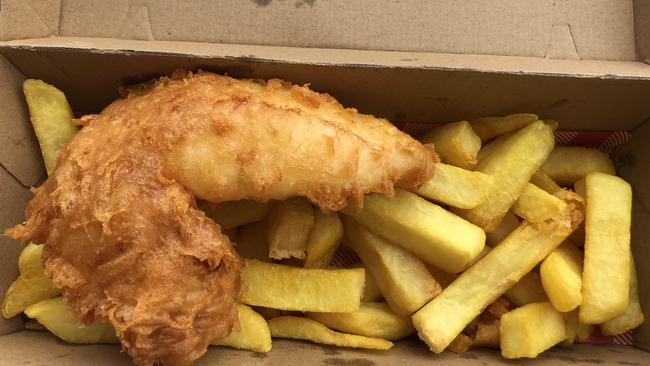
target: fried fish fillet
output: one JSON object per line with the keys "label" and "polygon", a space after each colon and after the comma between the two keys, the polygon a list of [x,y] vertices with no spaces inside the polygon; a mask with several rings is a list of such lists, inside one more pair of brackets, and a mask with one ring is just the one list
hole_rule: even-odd
{"label": "fried fish fillet", "polygon": [[26,222],[5,232],[13,238],[44,244],[45,268],[78,318],[87,323],[97,318],[107,319],[115,328],[123,346],[139,366],[160,362],[170,365],[190,364],[204,353],[210,341],[227,336],[237,325],[236,303],[239,294],[242,262],[219,227],[196,208],[196,197],[216,203],[244,199],[263,201],[304,195],[326,212],[339,210],[351,201],[362,202],[363,193],[376,192],[392,195],[394,185],[407,188],[421,184],[431,176],[436,157],[432,147],[422,145],[396,129],[389,122],[343,108],[333,97],[279,80],[260,81],[235,79],[206,72],[195,74],[179,72],[173,76],[127,89],[124,96],[99,114],[82,117],[79,122],[85,126],[65,148],[52,175],[35,191],[26,211]]}

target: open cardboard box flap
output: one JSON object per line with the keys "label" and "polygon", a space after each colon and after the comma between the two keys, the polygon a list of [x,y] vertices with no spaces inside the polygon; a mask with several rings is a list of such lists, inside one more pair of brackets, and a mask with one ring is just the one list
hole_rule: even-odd
{"label": "open cardboard box flap", "polygon": [[[613,153],[618,172],[634,186],[633,250],[637,259],[642,303],[646,314],[650,314],[650,250],[646,242],[650,236],[650,192],[648,186],[650,159],[650,119],[650,66],[640,62],[650,57],[650,3],[639,0],[476,1],[462,5],[450,0],[424,4],[414,0],[380,7],[368,0],[355,2],[302,0],[286,1],[209,2],[139,1],[69,1],[4,0],[0,18],[0,64],[0,169],[1,230],[20,222],[30,194],[29,187],[40,183],[45,173],[20,88],[25,77],[44,79],[65,91],[77,113],[97,112],[115,98],[118,85],[140,81],[181,68],[204,69],[244,77],[268,78],[279,77],[298,83],[310,83],[313,89],[332,94],[345,104],[396,121],[441,122],[526,111],[559,120],[564,129],[632,131],[632,141]],[[437,362],[448,365],[462,365],[473,359],[491,365],[502,362],[496,353],[479,349],[463,355],[446,354],[435,357],[416,341],[400,342],[390,353],[368,353],[279,340],[274,342],[274,352],[265,356],[224,349],[210,351],[200,364],[223,362],[254,364],[284,364],[301,362],[358,365]],[[50,335],[21,331],[20,320],[0,321],[0,364],[19,365],[32,361],[56,365],[129,363],[113,346],[72,346],[54,342]],[[549,365],[562,361],[574,363],[647,364],[650,354],[631,347],[579,345],[570,350],[556,349],[529,363]],[[15,279],[19,244],[2,236],[0,240],[0,294]],[[643,327],[637,336],[637,346],[650,349],[650,326]]]}

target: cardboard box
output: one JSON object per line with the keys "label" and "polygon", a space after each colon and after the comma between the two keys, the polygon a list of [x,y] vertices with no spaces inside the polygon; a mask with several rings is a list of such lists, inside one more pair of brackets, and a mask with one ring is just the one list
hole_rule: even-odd
{"label": "cardboard box", "polygon": [[[283,78],[298,83],[310,83],[314,90],[331,93],[344,104],[396,121],[442,122],[524,111],[559,120],[563,129],[632,131],[632,140],[612,153],[619,173],[634,186],[633,250],[637,261],[640,296],[646,314],[650,314],[650,172],[650,66],[642,61],[650,62],[650,2],[642,0],[481,0],[461,3],[454,0],[385,2],[361,1],[269,0],[207,2],[156,1],[6,0],[0,4],[0,136],[0,231],[22,221],[30,186],[38,185],[45,176],[38,146],[33,135],[21,89],[24,78],[41,78],[65,90],[76,113],[97,112],[117,97],[117,86],[143,80],[181,68],[200,68],[240,77]],[[332,365],[427,364],[461,365],[474,361],[489,365],[503,362],[495,351],[475,350],[459,355],[448,353],[436,356],[415,340],[400,341],[391,352],[377,353],[325,347],[299,342],[276,340],[271,354],[263,355],[214,347],[197,364],[223,363],[278,365],[305,363]],[[97,365],[129,364],[129,359],[114,346],[72,346],[57,341],[50,335],[22,330],[21,319],[0,320],[0,364]],[[637,365],[650,364],[650,335],[650,323],[640,328],[635,347],[578,345],[570,349],[553,349],[528,364],[588,363]],[[16,275],[16,261],[20,248],[19,243],[0,236],[0,297]]]}

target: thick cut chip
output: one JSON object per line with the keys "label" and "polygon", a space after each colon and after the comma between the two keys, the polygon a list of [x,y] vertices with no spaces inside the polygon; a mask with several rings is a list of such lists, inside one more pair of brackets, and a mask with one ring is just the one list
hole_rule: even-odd
{"label": "thick cut chip", "polygon": [[350,312],[358,309],[364,286],[364,269],[308,269],[264,262],[253,260],[246,260],[245,267],[242,276],[243,289],[240,300],[244,304],[267,307],[285,310],[323,312]]}
{"label": "thick cut chip", "polygon": [[499,223],[502,218],[519,197],[521,193],[527,186],[530,179],[544,161],[554,146],[554,139],[552,130],[542,122],[534,122],[520,130],[508,138],[483,160],[479,161],[476,170],[493,176],[495,183],[493,193],[487,201],[476,207],[468,210],[456,210],[459,214],[488,232],[494,229]]}
{"label": "thick cut chip", "polygon": [[354,250],[374,277],[384,297],[393,311],[401,316],[407,316],[416,311],[439,293],[441,289],[439,285],[431,275],[423,262],[412,254],[399,247],[392,244],[380,237],[373,234],[350,218],[343,218],[345,238],[345,243]]}
{"label": "thick cut chip", "polygon": [[229,229],[246,224],[262,220],[272,208],[272,201],[262,203],[250,200],[240,200],[238,201],[232,201],[221,203],[217,205],[206,201],[198,201],[198,207],[203,211],[224,230]]}
{"label": "thick cut chip", "polygon": [[233,332],[225,338],[220,340],[211,342],[214,345],[228,346],[234,348],[248,350],[256,352],[265,353],[270,351],[272,347],[272,342],[270,330],[266,320],[259,314],[247,305],[238,304],[238,315],[240,331],[233,330]]}
{"label": "thick cut chip", "polygon": [[6,318],[12,317],[24,311],[28,306],[59,295],[61,291],[54,287],[50,278],[46,275],[41,257],[43,250],[43,246],[30,243],[23,250],[18,261],[19,276],[11,285],[5,294],[2,309],[2,315]]}
{"label": "thick cut chip", "polygon": [[297,197],[277,203],[274,207],[270,214],[269,221],[268,239],[269,247],[269,257],[275,259],[295,258],[304,259],[306,255],[306,249],[310,233],[314,223],[314,211],[310,202],[301,197]]}
{"label": "thick cut chip", "polygon": [[542,284],[545,292],[553,305],[558,311],[567,312],[575,309],[582,303],[582,296],[581,292],[582,284],[583,256],[582,252],[571,243],[567,241],[552,252],[542,263],[540,267],[540,272]]}
{"label": "thick cut chip", "polygon": [[44,300],[30,306],[25,310],[25,314],[29,317],[36,320],[59,338],[69,343],[84,344],[109,343],[119,343],[118,339],[112,326],[101,320],[97,320],[89,325],[83,325],[73,314],[70,308],[64,301],[62,297],[55,297],[55,298]]}
{"label": "thick cut chip", "polygon": [[472,169],[476,162],[477,154],[481,147],[481,140],[473,130],[470,124],[466,121],[445,124],[435,129],[421,138],[421,143],[433,143],[438,154],[443,162],[467,169]]}
{"label": "thick cut chip", "polygon": [[551,194],[553,194],[562,189],[557,183],[544,172],[538,170],[531,178],[530,183],[531,183]]}
{"label": "thick cut chip", "polygon": [[257,259],[263,261],[270,261],[269,255],[269,247],[267,242],[268,224],[267,220],[265,218],[264,220],[244,225],[239,228],[237,238],[235,242],[235,249],[241,257],[249,259]]}
{"label": "thick cut chip", "polygon": [[336,213],[326,214],[316,208],[314,222],[306,249],[306,255],[304,267],[322,268],[327,266],[331,260],[343,236],[343,229],[341,221]]}
{"label": "thick cut chip", "polygon": [[488,195],[492,194],[493,183],[494,179],[490,176],[480,172],[470,171],[450,165],[438,162],[435,166],[435,173],[432,178],[413,191],[419,195],[454,207],[469,209],[477,206],[487,200]]}
{"label": "thick cut chip", "polygon": [[600,324],[625,313],[628,306],[630,271],[630,242],[631,208],[632,193],[630,185],[621,178],[601,173],[592,173],[587,176],[585,181],[586,197],[586,208],[583,282],[582,291],[583,301],[580,307],[579,317],[581,322],[592,324]]}
{"label": "thick cut chip", "polygon": [[541,280],[540,275],[535,272],[530,272],[523,277],[504,294],[506,298],[518,306],[522,306],[531,303],[548,301],[548,297],[544,290]]}
{"label": "thick cut chip", "polygon": [[607,321],[599,326],[603,334],[608,335],[613,335],[620,334],[637,327],[644,322],[644,316],[639,301],[637,276],[633,259],[631,256],[630,261],[630,272],[629,295],[628,307],[625,313],[617,317]]}
{"label": "thick cut chip", "polygon": [[564,315],[558,311],[548,302],[529,304],[511,311],[503,315],[500,320],[500,343],[502,356],[509,359],[526,357],[529,358],[535,358],[541,353],[567,338]]}
{"label": "thick cut chip", "polygon": [[484,142],[498,136],[518,130],[538,120],[538,116],[534,114],[521,113],[523,114],[515,114],[499,117],[485,117],[476,119],[471,121],[471,127],[480,138]]}
{"label": "thick cut chip", "polygon": [[559,146],[554,149],[540,168],[540,170],[546,174],[561,186],[569,186],[580,180],[585,178],[589,173],[598,172],[614,175],[615,173],[614,165],[607,154],[596,149],[581,147],[569,147]]}
{"label": "thick cut chip", "polygon": [[363,263],[358,263],[350,267],[355,268],[363,268],[365,271],[365,285],[362,298],[361,299],[362,302],[372,302],[377,301],[383,298],[383,296],[375,279],[370,271],[365,267]]}
{"label": "thick cut chip", "polygon": [[524,188],[516,202],[512,207],[512,212],[526,220],[532,222],[540,222],[556,216],[564,209],[565,203],[553,195],[534,185],[529,183]]}
{"label": "thick cut chip", "polygon": [[485,239],[485,233],[478,227],[434,204],[408,191],[396,189],[395,196],[390,198],[380,194],[371,194],[366,196],[364,200],[364,208],[360,212],[355,206],[348,206],[341,212],[354,218],[371,231],[414,254],[426,262],[446,271],[454,273],[461,271],[483,250]]}
{"label": "thick cut chip", "polygon": [[23,84],[23,91],[25,95],[29,110],[32,124],[39,143],[47,172],[49,174],[53,171],[60,152],[62,148],[77,132],[77,128],[72,122],[74,116],[72,111],[63,92],[53,86],[46,83],[41,80],[28,79]]}
{"label": "thick cut chip", "polygon": [[530,223],[525,221],[510,235],[477,263],[462,274],[436,297],[411,317],[419,335],[429,346],[431,350],[437,353],[441,353],[459,333],[490,304],[503,294],[539,263],[568,236],[583,219],[583,200],[573,192],[563,191],[556,194],[567,203],[567,207],[559,217],[540,223]]}
{"label": "thick cut chip", "polygon": [[292,316],[283,316],[269,320],[269,326],[273,337],[297,339],[305,340],[317,343],[346,347],[385,350],[389,349],[393,346],[392,342],[383,339],[373,338],[363,336],[341,333],[332,330],[318,322],[310,319]]}
{"label": "thick cut chip", "polygon": [[308,313],[307,316],[330,328],[341,332],[394,341],[404,338],[415,331],[409,316],[400,316],[394,313],[386,303],[380,302],[362,302],[359,309],[353,312],[343,313]]}

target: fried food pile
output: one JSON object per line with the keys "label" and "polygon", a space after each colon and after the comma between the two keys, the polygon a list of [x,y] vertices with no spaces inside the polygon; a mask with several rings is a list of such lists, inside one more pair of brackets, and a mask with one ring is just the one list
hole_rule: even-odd
{"label": "fried food pile", "polygon": [[393,195],[394,186],[413,188],[430,178],[437,158],[431,147],[423,146],[385,121],[342,107],[334,98],[279,80],[261,81],[236,79],[205,72],[179,74],[125,90],[124,98],[113,102],[101,114],[84,116],[78,122],[84,126],[62,153],[52,174],[42,186],[34,190],[34,196],[26,211],[26,222],[6,231],[11,238],[45,244],[43,255],[46,270],[77,317],[87,324],[96,319],[107,319],[115,329],[122,344],[138,365],[162,364],[190,364],[205,352],[209,342],[226,336],[237,326],[237,299],[240,294],[242,261],[218,226],[196,207],[196,197],[216,203],[242,199],[266,201],[304,195],[326,212],[339,210],[352,201],[361,204],[364,193],[375,192]]}

